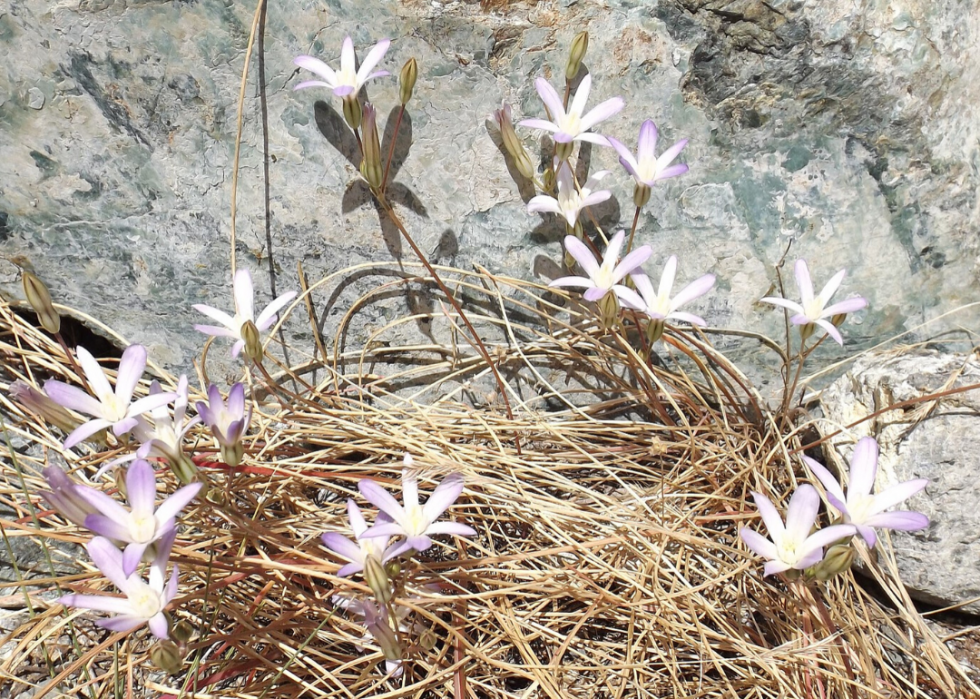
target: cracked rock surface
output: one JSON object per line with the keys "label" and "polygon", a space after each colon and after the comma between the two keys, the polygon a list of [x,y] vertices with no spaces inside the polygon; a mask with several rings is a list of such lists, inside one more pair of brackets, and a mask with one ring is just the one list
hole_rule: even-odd
{"label": "cracked rock surface", "polygon": [[[807,257],[818,285],[841,266],[850,270],[842,294],[866,295],[871,306],[844,326],[850,350],[861,349],[977,298],[980,166],[980,17],[965,0],[844,1],[634,0],[492,3],[489,11],[472,2],[272,2],[264,38],[271,218],[266,233],[261,122],[254,61],[246,95],[235,247],[239,264],[252,269],[261,303],[297,285],[296,268],[301,261],[311,282],[353,264],[412,257],[390,225],[382,225],[347,157],[350,146],[327,90],[291,91],[301,76],[291,58],[306,52],[336,65],[342,38],[350,32],[361,55],[381,36],[394,39],[382,67],[395,73],[410,55],[419,60],[419,78],[405,130],[415,142],[398,150],[393,200],[425,251],[441,262],[533,279],[560,258],[560,226],[527,212],[486,120],[504,98],[514,104],[515,117],[544,116],[531,81],[540,74],[559,84],[570,39],[584,26],[592,36],[586,63],[594,76],[592,104],[621,93],[628,107],[599,130],[634,146],[640,122],[651,117],[661,126],[662,146],[687,136],[690,174],[657,184],[637,232],[655,251],[649,270],[655,276],[670,253],[680,256],[679,283],[711,270],[720,281],[697,311],[715,325],[780,333],[782,315],[755,305],[774,280],[773,267],[791,241],[790,259]],[[230,202],[239,86],[254,6],[225,0],[81,0],[7,0],[0,10],[0,214],[0,291],[20,297],[15,261],[28,261],[62,300],[149,347],[155,361],[185,371],[202,346],[192,302],[230,309]],[[631,185],[609,149],[588,153],[593,169],[608,168],[615,199],[595,212],[606,228],[628,227],[632,219]],[[355,348],[376,328],[414,308],[409,297],[399,296],[367,306],[347,338]],[[328,340],[354,297],[355,285],[315,296]],[[390,121],[398,84],[390,78],[369,82],[368,95]],[[285,329],[296,346],[312,346],[305,310],[301,308]],[[757,363],[757,346],[741,341],[730,348],[734,361]],[[526,145],[537,151],[539,133],[522,130]],[[821,347],[823,362],[841,356],[838,347]],[[955,317],[960,324],[976,323],[976,311]],[[211,354],[226,356],[221,342]]]}

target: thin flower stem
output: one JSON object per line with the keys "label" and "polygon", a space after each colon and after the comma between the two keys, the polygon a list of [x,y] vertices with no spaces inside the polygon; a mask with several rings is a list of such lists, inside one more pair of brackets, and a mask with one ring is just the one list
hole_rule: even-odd
{"label": "thin flower stem", "polygon": [[73,369],[82,385],[89,393],[94,393],[88,384],[87,379],[84,373],[80,368],[74,356],[67,346],[62,334],[60,332],[55,333],[55,337],[69,361]]}
{"label": "thin flower stem", "polygon": [[628,254],[632,251],[635,233],[637,228],[639,218],[641,211],[641,207],[636,207],[633,219],[630,233],[627,246],[624,254]]}
{"label": "thin flower stem", "polygon": [[392,138],[382,180],[381,189],[382,194],[386,189],[391,165],[400,127],[405,110],[404,103],[400,108],[396,120]]}
{"label": "thin flower stem", "polygon": [[780,412],[785,418],[785,414],[788,409],[797,386],[807,354],[805,350],[806,344],[806,340],[801,335],[801,344],[799,352],[796,358],[797,366],[794,378],[792,383],[786,382],[784,385],[783,397],[781,404]]}
{"label": "thin flower stem", "polygon": [[571,81],[566,79],[564,96],[563,99],[563,109],[567,112],[571,89]]}
{"label": "thin flower stem", "polygon": [[847,650],[844,645],[843,639],[839,633],[836,625],[830,616],[827,608],[817,590],[800,580],[799,584],[811,601],[827,631],[832,637],[839,649],[842,661],[849,680],[849,692],[852,699],[858,699],[856,679]]}
{"label": "thin flower stem", "polygon": [[363,161],[363,146],[360,134],[358,129],[354,129],[353,131],[358,147],[358,149]]}
{"label": "thin flower stem", "polygon": [[284,411],[289,411],[290,407],[280,394],[280,390],[286,390],[277,385],[267,370],[261,362],[253,362],[253,364],[259,368],[260,372],[263,376],[270,391],[279,402]]}
{"label": "thin flower stem", "polygon": [[[505,383],[481,338],[456,299],[412,237],[383,194],[376,193],[377,199],[416,255],[466,326],[472,336],[472,343],[475,349],[481,354],[494,376],[509,419],[514,420],[512,408],[508,397]],[[521,454],[520,440],[515,433],[514,438],[517,455]]]}

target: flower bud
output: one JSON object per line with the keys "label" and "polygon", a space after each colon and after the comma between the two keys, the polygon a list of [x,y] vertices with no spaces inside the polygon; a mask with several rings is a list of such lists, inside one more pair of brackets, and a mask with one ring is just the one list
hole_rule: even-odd
{"label": "flower bud", "polygon": [[554,169],[549,167],[543,172],[543,180],[544,190],[547,192],[554,192],[556,187],[556,178]]}
{"label": "flower bud", "polygon": [[427,628],[420,634],[419,641],[419,646],[426,651],[432,650],[436,643],[437,639],[436,635],[431,628]]}
{"label": "flower bud", "polygon": [[648,344],[651,348],[656,342],[660,340],[664,332],[665,327],[665,323],[663,319],[651,319],[648,323],[646,329],[646,336]]}
{"label": "flower bud", "polygon": [[260,333],[252,320],[247,320],[241,327],[241,336],[245,344],[244,349],[247,357],[256,363],[261,363],[264,355]]}
{"label": "flower bud", "polygon": [[614,327],[618,320],[620,307],[616,294],[610,291],[597,301],[601,323],[604,329],[608,330]]}
{"label": "flower bud", "polygon": [[19,380],[13,382],[9,388],[9,393],[14,400],[27,410],[42,418],[47,422],[57,427],[68,435],[82,423],[63,407],[41,391]]}
{"label": "flower bud", "polygon": [[494,112],[493,117],[499,128],[503,144],[507,152],[513,159],[516,168],[526,179],[533,179],[535,174],[535,168],[523,144],[517,135],[512,122],[510,105],[505,102],[502,107]]}
{"label": "flower bud", "polygon": [[361,125],[363,114],[362,107],[360,102],[356,95],[351,95],[343,98],[343,112],[346,122],[355,132]]}
{"label": "flower bud", "polygon": [[385,606],[392,598],[392,592],[390,580],[384,566],[378,558],[372,555],[368,555],[365,560],[364,570],[364,574],[366,581],[378,603]]}
{"label": "flower bud", "polygon": [[651,194],[651,188],[644,184],[636,184],[634,188],[634,196],[633,194],[634,203],[637,208],[642,208],[649,201]]}
{"label": "flower bud", "polygon": [[194,626],[188,620],[181,620],[174,625],[171,634],[177,643],[181,643],[185,644],[190,642],[193,638],[196,631]]}
{"label": "flower bud", "polygon": [[839,328],[845,320],[847,315],[846,313],[839,313],[841,314],[836,314],[831,318],[831,322],[834,326]]}
{"label": "flower bud", "polygon": [[570,53],[565,72],[566,81],[571,82],[575,78],[579,71],[588,48],[589,36],[587,31],[582,31],[574,37],[571,46]]}
{"label": "flower bud", "polygon": [[51,334],[57,334],[60,330],[60,316],[54,308],[48,289],[39,278],[27,270],[22,270],[22,282],[26,298],[37,315],[41,326]]}
{"label": "flower bud", "polygon": [[363,152],[360,167],[361,174],[373,190],[380,190],[383,183],[383,170],[381,150],[376,122],[376,109],[368,102],[363,108],[362,139]]}
{"label": "flower bud", "polygon": [[395,578],[400,574],[401,570],[401,566],[397,560],[391,560],[384,566],[389,578]]}
{"label": "flower bud", "polygon": [[167,456],[167,462],[174,474],[184,486],[197,481],[199,472],[196,465],[183,451]]}
{"label": "flower bud", "polygon": [[150,650],[150,658],[154,665],[164,671],[171,675],[177,674],[181,670],[183,663],[183,656],[176,644],[170,641],[160,641]]}
{"label": "flower bud", "polygon": [[407,104],[411,98],[418,76],[418,68],[416,59],[412,56],[404,65],[399,75],[400,101],[403,106]]}
{"label": "flower bud", "polygon": [[830,579],[849,570],[855,557],[855,549],[848,543],[837,544],[828,548],[823,560],[806,570],[807,577],[825,581]]}

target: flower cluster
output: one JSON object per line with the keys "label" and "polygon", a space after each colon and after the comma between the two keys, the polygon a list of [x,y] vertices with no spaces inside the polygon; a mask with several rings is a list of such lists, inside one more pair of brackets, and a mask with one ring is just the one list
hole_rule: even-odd
{"label": "flower cluster", "polygon": [[[820,496],[812,485],[802,484],[793,494],[788,505],[785,526],[771,500],[756,491],[753,496],[769,535],[769,540],[751,529],[741,528],[739,536],[753,552],[767,559],[764,571],[766,576],[787,571],[805,571],[808,576],[825,579],[846,570],[854,557],[849,542],[857,534],[871,547],[875,547],[877,539],[874,529],[919,530],[929,525],[929,519],[921,513],[905,511],[885,512],[889,508],[898,504],[925,488],[928,483],[926,479],[916,479],[893,486],[875,496],[871,494],[877,473],[878,445],[874,438],[864,437],[856,445],[850,462],[849,489],[846,495],[837,481],[827,469],[809,457],[803,457],[806,464],[824,486],[828,501],[838,511],[837,523],[813,532],[820,505]],[[835,555],[825,557],[824,549],[835,549]]]}

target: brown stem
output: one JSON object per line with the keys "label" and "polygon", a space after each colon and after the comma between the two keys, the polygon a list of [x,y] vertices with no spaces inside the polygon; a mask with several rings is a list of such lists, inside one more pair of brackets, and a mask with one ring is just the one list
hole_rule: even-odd
{"label": "brown stem", "polygon": [[[563,107],[565,110],[567,112],[571,89],[571,81],[566,79],[565,90],[563,101]],[[554,115],[551,116],[554,118]]]}
{"label": "brown stem", "polygon": [[358,146],[359,153],[361,154],[362,161],[363,159],[363,151],[364,153],[362,141],[358,130],[353,128],[353,132]]}
{"label": "brown stem", "polygon": [[637,227],[639,218],[641,211],[641,207],[636,207],[633,219],[629,238],[625,253],[626,255],[631,251],[633,247],[634,237]]}
{"label": "brown stem", "polygon": [[86,376],[79,366],[74,356],[67,346],[62,334],[59,332],[54,335],[64,352],[83,387],[90,393],[92,393],[92,389],[88,384]]}
{"label": "brown stem", "polygon": [[[513,411],[508,397],[505,383],[481,338],[455,298],[395,213],[393,209],[384,196],[376,194],[378,200],[392,221],[409,244],[413,251],[452,306],[471,334],[474,348],[480,353],[494,375],[509,420],[513,421]],[[519,438],[515,433],[514,437],[516,451],[520,456],[521,450]]]}
{"label": "brown stem", "polygon": [[402,104],[397,116],[392,138],[386,163],[381,188],[381,193],[385,191],[387,184],[391,165],[399,131],[406,105]]}

